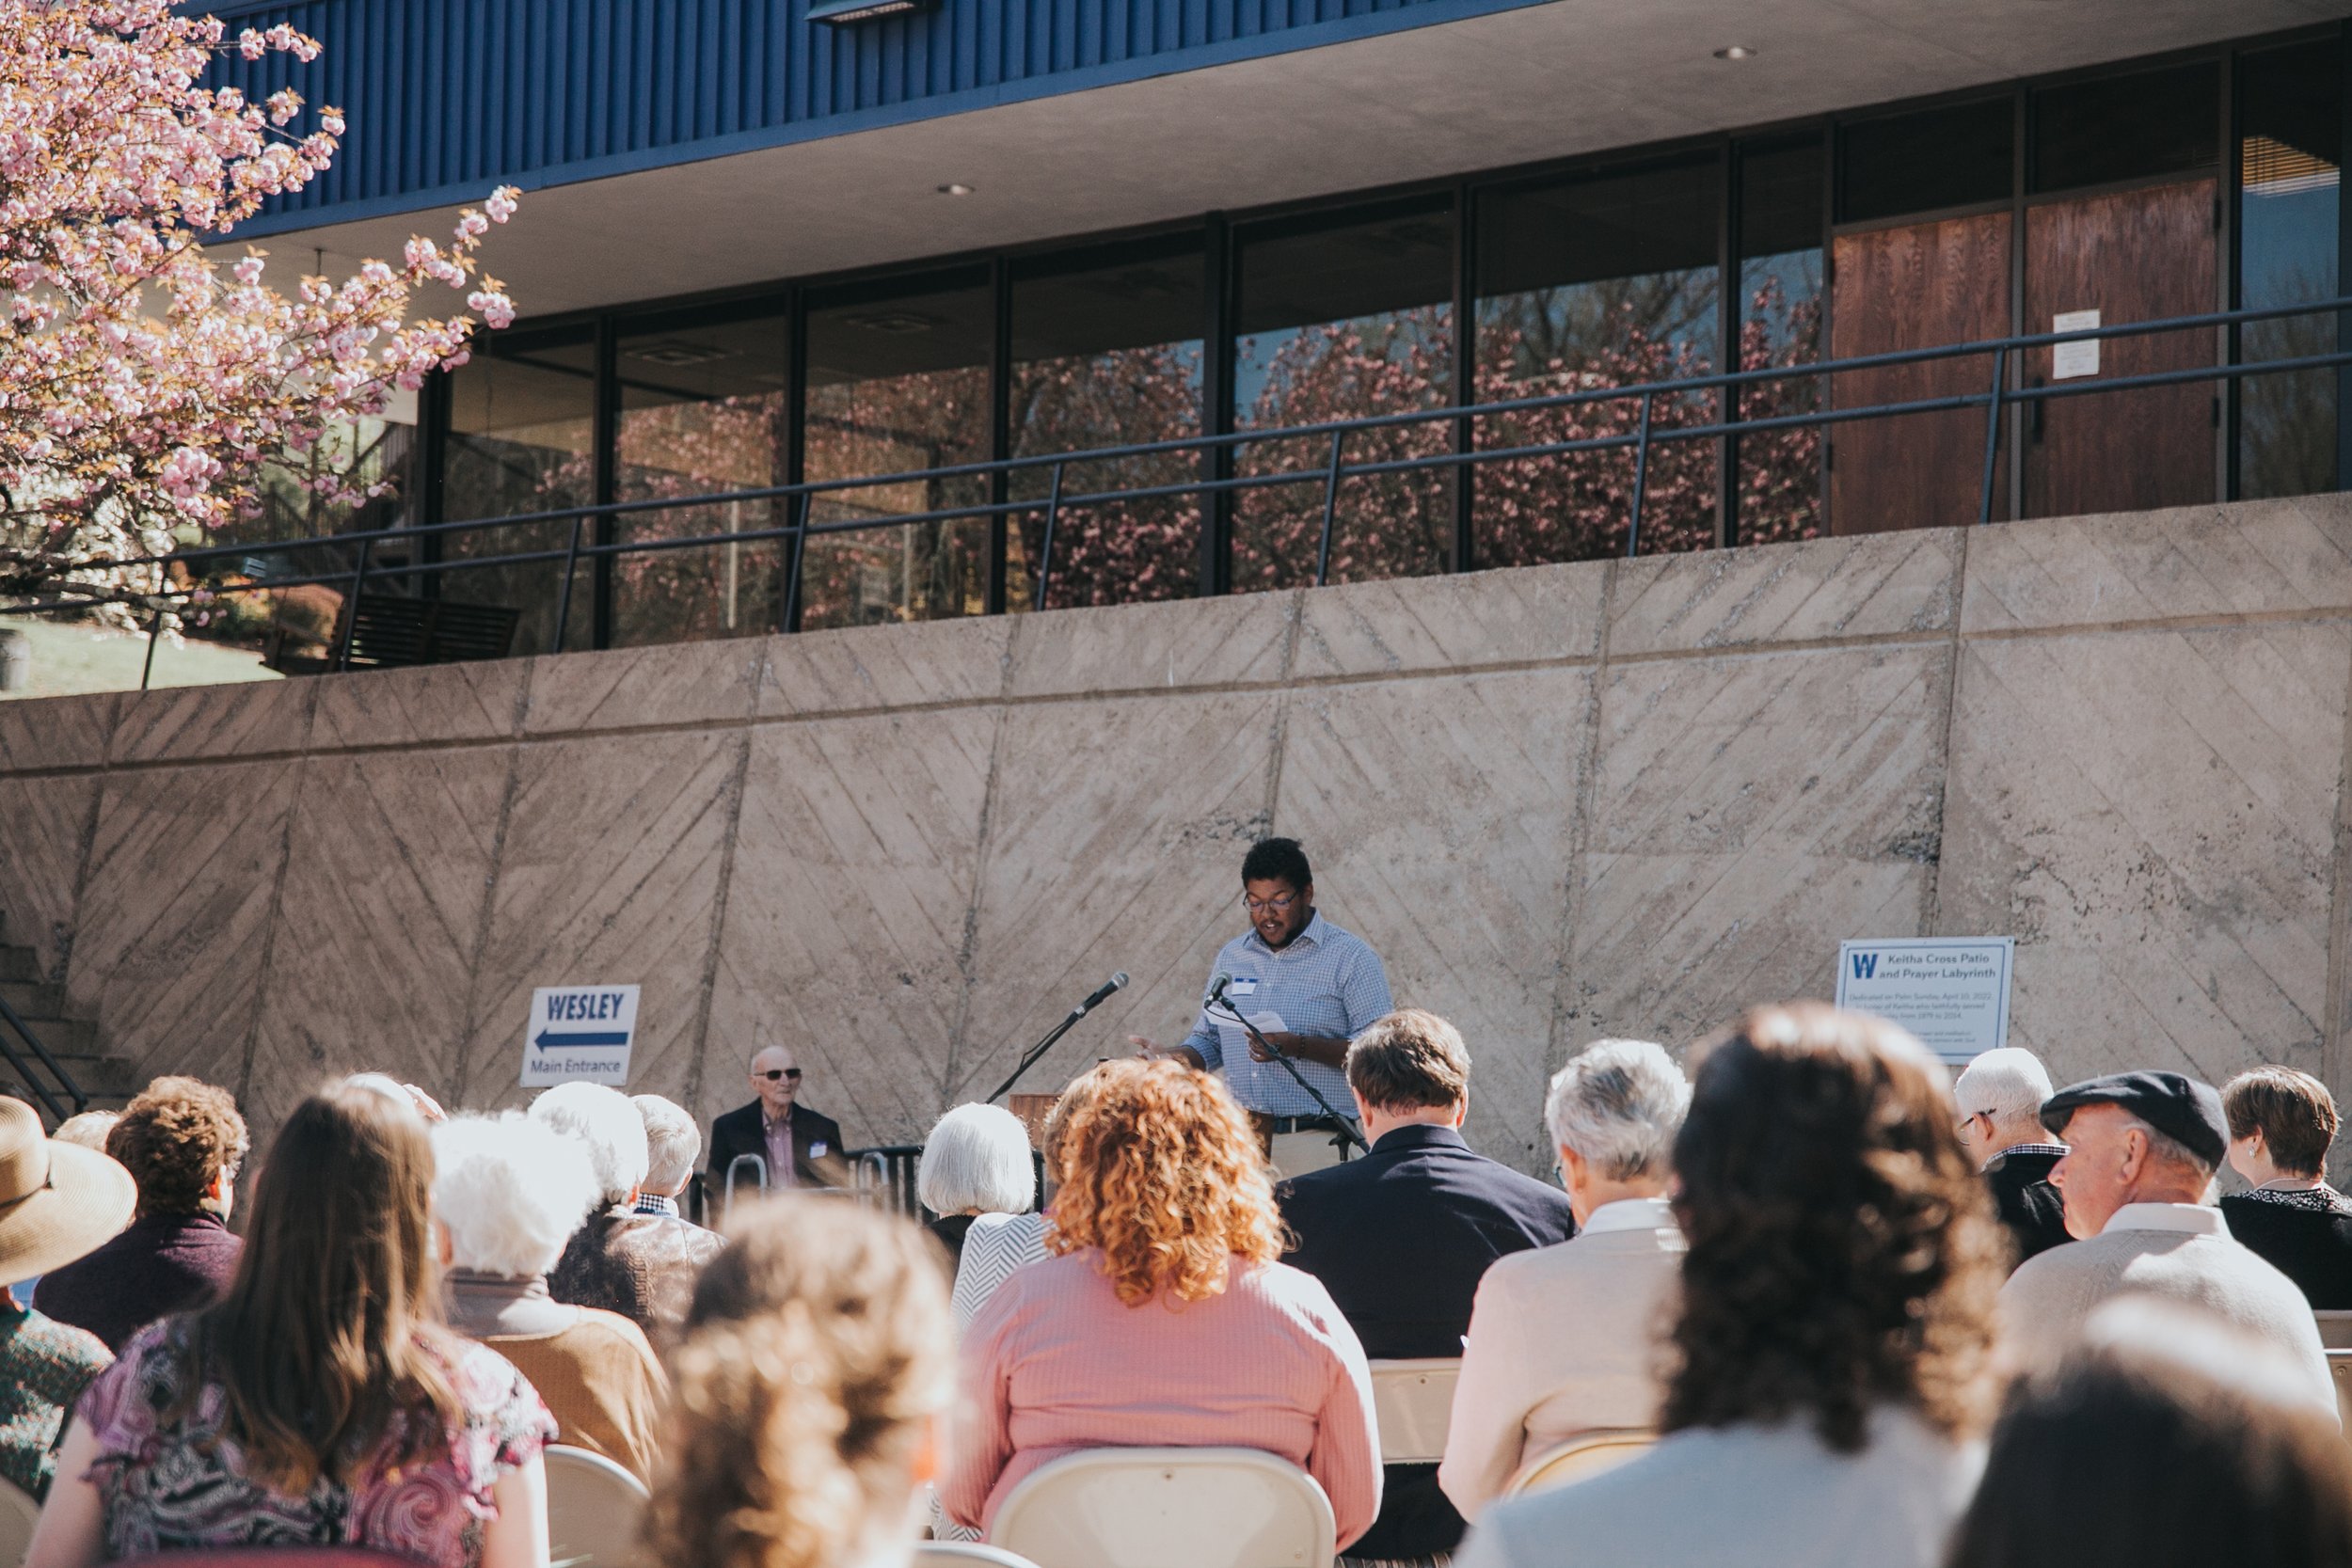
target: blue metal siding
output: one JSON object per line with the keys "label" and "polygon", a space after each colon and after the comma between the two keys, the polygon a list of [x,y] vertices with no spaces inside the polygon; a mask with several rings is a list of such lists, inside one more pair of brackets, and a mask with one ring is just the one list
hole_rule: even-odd
{"label": "blue metal siding", "polygon": [[210,8],[232,29],[284,21],[322,40],[324,55],[309,66],[274,55],[251,63],[230,52],[215,68],[220,80],[259,97],[291,84],[312,104],[342,107],[350,122],[342,154],[325,177],[247,226],[256,234],[474,198],[501,181],[532,188],[1131,80],[1536,4],[1544,0],[949,0],[931,13],[839,27],[806,21],[803,0],[256,0]]}

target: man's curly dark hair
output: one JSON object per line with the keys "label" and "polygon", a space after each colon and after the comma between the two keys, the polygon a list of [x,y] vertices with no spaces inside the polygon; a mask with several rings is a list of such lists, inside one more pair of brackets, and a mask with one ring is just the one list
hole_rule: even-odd
{"label": "man's curly dark hair", "polygon": [[130,1102],[108,1134],[105,1152],[130,1171],[137,1184],[139,1216],[190,1216],[204,1211],[216,1175],[242,1165],[249,1146],[246,1127],[229,1091],[190,1077],[167,1075],[153,1080]]}
{"label": "man's curly dark hair", "polygon": [[2004,1243],[1987,1191],[1956,1137],[1956,1112],[1942,1068],[1909,1036],[1884,1021],[1811,1002],[1754,1009],[1728,1036],[1702,1050],[1691,1109],[1673,1153],[1680,1186],[1673,1204],[1687,1240],[1681,1315],[1671,1338],[1676,1357],[1661,1420],[1666,1431],[1810,1417],[1833,1450],[1860,1451],[1874,1405],[1904,1406],[1947,1436],[1976,1433],[1990,1419],[1993,1302],[2003,1276]]}

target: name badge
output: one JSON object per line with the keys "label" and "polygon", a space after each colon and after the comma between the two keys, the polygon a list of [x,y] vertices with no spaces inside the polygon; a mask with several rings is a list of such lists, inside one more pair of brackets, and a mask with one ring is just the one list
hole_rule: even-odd
{"label": "name badge", "polygon": [[829,1146],[827,1142],[820,1140],[811,1142],[809,1153],[810,1158],[815,1159],[825,1157],[829,1150]]}
{"label": "name badge", "polygon": [[1236,998],[1250,998],[1259,990],[1260,983],[1259,977],[1247,975],[1234,975],[1228,988],[1228,994]]}

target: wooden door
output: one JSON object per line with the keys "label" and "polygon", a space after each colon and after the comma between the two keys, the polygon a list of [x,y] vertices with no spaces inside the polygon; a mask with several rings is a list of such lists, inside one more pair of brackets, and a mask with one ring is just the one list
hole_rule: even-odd
{"label": "wooden door", "polygon": [[[1836,236],[1834,245],[1831,355],[1842,358],[2002,336],[2007,333],[2011,216],[2001,212]],[[1977,519],[1987,420],[1980,411],[1963,409],[1831,425],[1830,531],[1838,535],[1971,523]],[[1988,390],[1993,369],[1990,355],[1848,372],[1833,379],[1832,406],[1852,407]],[[2006,483],[1996,483],[1994,515],[2005,515]]]}
{"label": "wooden door", "polygon": [[[2027,333],[2053,332],[2057,316],[2096,309],[2104,325],[2211,312],[2217,297],[2216,183],[2201,181],[2042,203],[2027,210],[2025,300]],[[2218,383],[2207,382],[2052,399],[2025,414],[2025,511],[2028,516],[2056,516],[2193,504],[2217,499],[2214,410]],[[2208,329],[2099,341],[2096,374],[2068,378],[2088,383],[2214,363],[2217,336]],[[2042,347],[2024,356],[2027,386],[2053,383],[2054,350]]]}

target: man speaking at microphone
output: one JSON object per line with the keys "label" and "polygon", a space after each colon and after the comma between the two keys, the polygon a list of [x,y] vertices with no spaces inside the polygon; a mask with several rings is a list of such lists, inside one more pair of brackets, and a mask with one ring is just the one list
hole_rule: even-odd
{"label": "man speaking at microphone", "polygon": [[1317,913],[1309,859],[1296,840],[1270,837],[1252,846],[1242,865],[1243,902],[1252,928],[1221,948],[1203,994],[1203,1010],[1186,1039],[1169,1051],[1142,1037],[1129,1037],[1147,1055],[1170,1055],[1208,1070],[1223,1069],[1231,1088],[1269,1143],[1272,1161],[1284,1177],[1331,1165],[1343,1159],[1354,1119],[1337,1120],[1247,1033],[1224,1006],[1211,1004],[1219,977],[1226,978],[1225,1001],[1250,1021],[1334,1111],[1344,1117],[1355,1107],[1343,1070],[1350,1039],[1393,1008],[1382,961],[1366,942]]}

